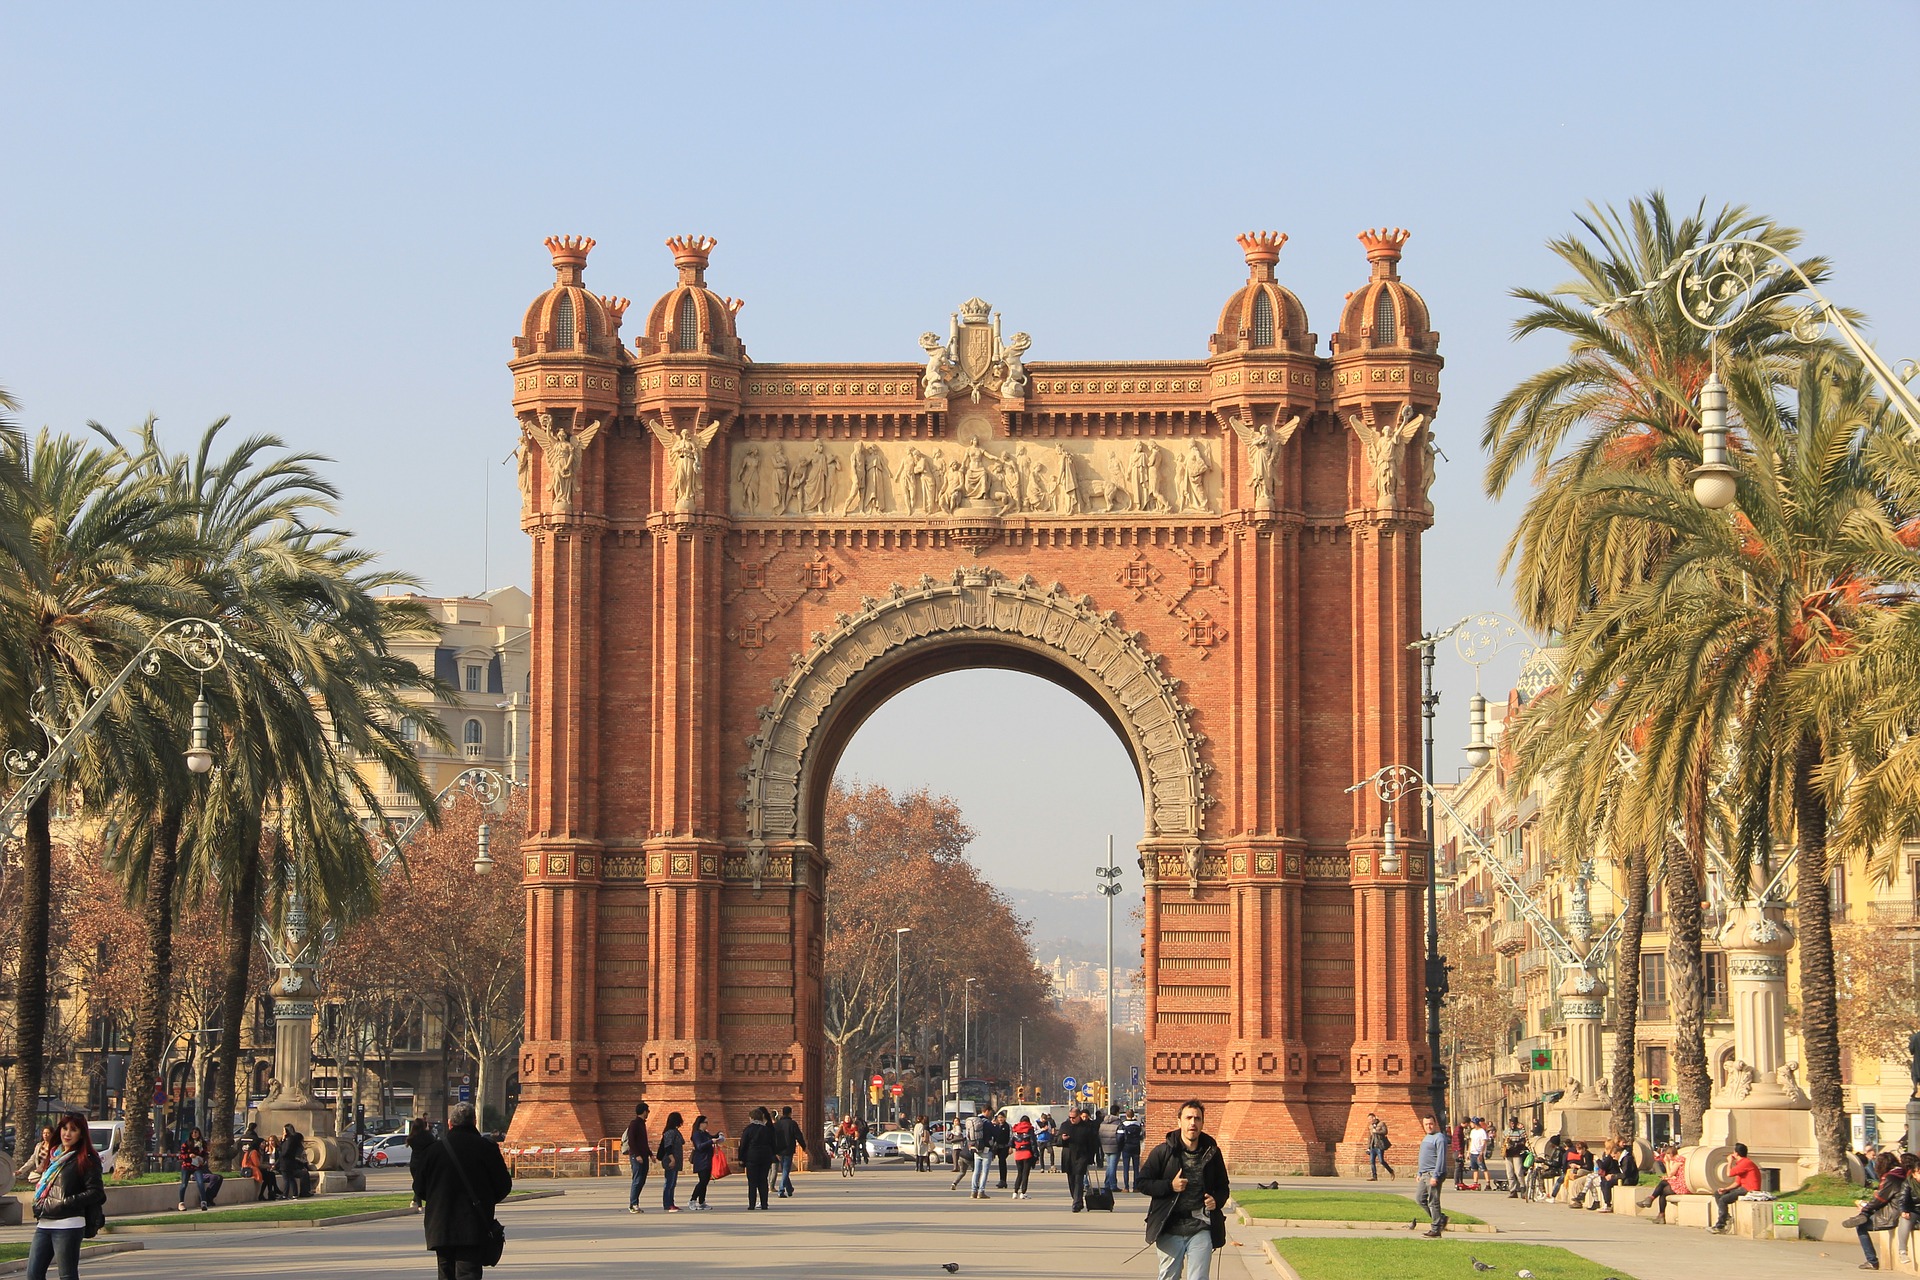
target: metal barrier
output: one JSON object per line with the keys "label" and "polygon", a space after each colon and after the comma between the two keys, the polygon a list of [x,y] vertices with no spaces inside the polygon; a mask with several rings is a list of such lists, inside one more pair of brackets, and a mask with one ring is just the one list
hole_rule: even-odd
{"label": "metal barrier", "polygon": [[602,1139],[591,1145],[532,1145],[518,1148],[502,1147],[502,1153],[514,1177],[539,1177],[552,1178],[609,1176],[619,1172],[619,1139]]}

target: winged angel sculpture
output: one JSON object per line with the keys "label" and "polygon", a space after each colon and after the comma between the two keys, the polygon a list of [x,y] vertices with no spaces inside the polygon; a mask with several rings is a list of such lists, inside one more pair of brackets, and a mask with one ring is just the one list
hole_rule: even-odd
{"label": "winged angel sculpture", "polygon": [[[573,433],[565,425],[555,424],[551,414],[543,412],[525,428],[542,450],[550,497],[554,509],[559,512],[571,511],[574,502],[578,465],[581,456],[602,428],[602,421],[595,420],[582,430]],[[527,460],[523,451],[521,467],[524,476]],[[523,494],[530,487],[523,482]]]}
{"label": "winged angel sculpture", "polygon": [[1281,424],[1277,410],[1270,426],[1250,424],[1236,414],[1223,419],[1242,441],[1247,456],[1249,486],[1255,509],[1271,509],[1275,465],[1280,451],[1298,430],[1301,419],[1297,414]]}
{"label": "winged angel sculpture", "polygon": [[1403,407],[1396,425],[1384,430],[1376,429],[1370,422],[1371,412],[1349,414],[1349,423],[1363,441],[1371,467],[1379,505],[1389,507],[1393,506],[1398,486],[1400,464],[1405,446],[1414,439],[1426,422],[1425,414],[1417,414],[1410,405]]}
{"label": "winged angel sculpture", "polygon": [[647,419],[647,425],[666,450],[670,465],[669,479],[676,511],[689,512],[695,509],[702,466],[701,455],[721,429],[720,421],[714,420],[697,432],[690,428],[681,428],[677,433],[657,419]]}

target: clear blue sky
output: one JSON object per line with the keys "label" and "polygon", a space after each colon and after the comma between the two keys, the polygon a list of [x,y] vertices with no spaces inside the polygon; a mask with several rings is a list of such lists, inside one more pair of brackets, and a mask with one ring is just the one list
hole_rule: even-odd
{"label": "clear blue sky", "polygon": [[[1428,547],[1430,621],[1505,603],[1495,564],[1514,515],[1480,497],[1477,435],[1488,403],[1555,350],[1510,342],[1511,288],[1563,279],[1544,246],[1588,200],[1619,203],[1657,186],[1676,201],[1743,202],[1806,231],[1810,248],[1835,259],[1833,296],[1869,314],[1883,354],[1920,357],[1912,52],[1920,42],[1920,6],[1910,3],[1668,3],[1655,4],[855,5],[7,5],[0,97],[0,382],[22,398],[27,426],[132,425],[150,411],[182,442],[219,414],[337,458],[346,524],[439,592],[528,580],[510,467],[509,343],[526,302],[552,278],[541,238],[566,231],[597,237],[587,282],[644,306],[673,280],[662,238],[685,230],[717,235],[712,284],[747,301],[740,328],[756,359],[918,359],[915,337],[976,293],[1035,338],[1030,358],[1201,357],[1221,301],[1245,274],[1233,235],[1257,227],[1289,232],[1279,274],[1301,297],[1324,343],[1343,295],[1367,275],[1355,231],[1384,223],[1411,228],[1402,274],[1428,297],[1448,362],[1436,430],[1450,458]],[[903,699],[862,729],[847,767],[891,783],[928,779],[958,795],[982,830],[981,857],[1006,883],[1046,883],[1080,863],[1046,851],[1139,831],[1134,784],[1106,730],[1069,700],[1046,731],[1082,745],[1017,761],[1011,779],[921,728],[929,711]],[[1017,679],[969,676],[929,685],[930,715],[1011,721],[1043,715]],[[1443,737],[1463,737],[1466,669],[1447,655]]]}

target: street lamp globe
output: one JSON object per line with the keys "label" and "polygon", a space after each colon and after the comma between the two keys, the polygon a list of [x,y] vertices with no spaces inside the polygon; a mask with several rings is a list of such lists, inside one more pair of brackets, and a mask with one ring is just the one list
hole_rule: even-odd
{"label": "street lamp globe", "polygon": [[1694,497],[1701,507],[1711,510],[1724,509],[1735,500],[1737,471],[1728,463],[1727,442],[1727,389],[1718,377],[1716,367],[1702,387],[1699,395],[1702,452],[1702,464],[1689,472]]}
{"label": "street lamp globe", "polygon": [[211,771],[213,763],[213,754],[210,748],[210,709],[205,697],[196,698],[192,713],[190,746],[185,755],[186,766],[192,774],[203,775]]}
{"label": "street lamp globe", "polygon": [[1469,764],[1476,768],[1483,766],[1492,758],[1492,748],[1487,739],[1487,699],[1476,691],[1469,700],[1469,718],[1470,740],[1464,752]]}
{"label": "street lamp globe", "polygon": [[475,873],[484,875],[491,872],[495,864],[490,855],[490,823],[483,821],[478,825],[476,856],[472,866]]}

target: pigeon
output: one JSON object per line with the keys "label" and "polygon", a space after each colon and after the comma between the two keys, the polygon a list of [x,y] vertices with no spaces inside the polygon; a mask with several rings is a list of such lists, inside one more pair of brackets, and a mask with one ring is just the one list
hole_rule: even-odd
{"label": "pigeon", "polygon": [[1414,1219],[1409,1222],[1408,1230],[1417,1230],[1421,1224],[1418,1219]]}
{"label": "pigeon", "polygon": [[1528,1269],[1523,1268],[1516,1273],[1518,1280],[1534,1280],[1534,1274]]}
{"label": "pigeon", "polygon": [[1476,1272],[1487,1272],[1495,1269],[1493,1265],[1484,1262],[1475,1257],[1470,1257],[1470,1261],[1473,1268]]}
{"label": "pigeon", "polygon": [[1257,1189],[1270,1190],[1278,1190],[1280,1186],[1279,1181],[1275,1180],[1267,1183],[1256,1183]]}
{"label": "pigeon", "polygon": [[951,1262],[942,1263],[942,1269],[949,1273],[956,1273],[959,1269],[959,1264]]}

